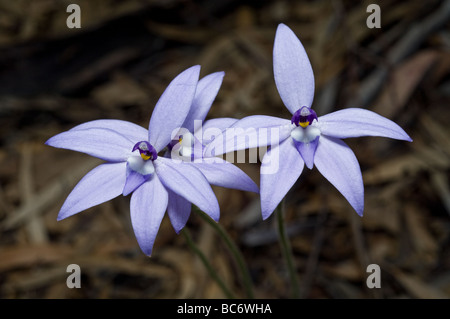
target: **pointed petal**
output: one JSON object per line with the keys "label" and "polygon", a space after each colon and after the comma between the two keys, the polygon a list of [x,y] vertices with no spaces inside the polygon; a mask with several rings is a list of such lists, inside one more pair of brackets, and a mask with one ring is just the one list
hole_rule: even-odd
{"label": "pointed petal", "polygon": [[317,124],[323,135],[325,135],[337,138],[344,138],[366,136],[379,136],[402,140],[413,141],[404,130],[394,122],[374,112],[365,109],[357,108],[349,108],[341,110],[319,117]]}
{"label": "pointed petal", "polygon": [[184,122],[183,127],[190,131],[190,132],[194,132],[194,120],[199,120],[204,121],[210,109],[213,102],[217,95],[223,80],[225,72],[217,72],[208,75],[202,78],[198,83],[194,98],[189,112]]}
{"label": "pointed petal", "polygon": [[259,191],[258,187],[250,177],[239,168],[231,163],[219,158],[204,158],[189,164],[199,169],[206,178],[210,184],[223,187],[258,193]]}
{"label": "pointed petal", "polygon": [[155,148],[158,153],[160,151],[171,142],[173,132],[181,127],[190,109],[196,90],[200,69],[198,65],[190,68],[179,74],[168,86],[160,98],[155,107],[149,123],[149,143]]}
{"label": "pointed petal", "polygon": [[275,82],[279,93],[282,100],[285,105],[292,114],[303,106],[311,107],[314,96],[314,76],[312,68],[306,52],[300,41],[291,29],[284,24],[280,24],[277,29],[274,43],[273,56]]}
{"label": "pointed petal", "polygon": [[149,256],[151,255],[155,239],[168,204],[168,195],[167,191],[161,183],[157,175],[156,174],[152,176],[151,180],[145,183],[133,192],[130,202],[131,222],[137,240],[142,251]]}
{"label": "pointed petal", "polygon": [[277,144],[286,139],[290,134],[292,126],[289,120],[276,117],[259,115],[256,115],[243,118],[214,138],[215,139],[205,147],[204,153],[206,157],[211,157],[235,151],[243,150],[249,148],[262,147],[273,144]]}
{"label": "pointed petal", "polygon": [[123,189],[122,195],[126,196],[128,195],[140,186],[146,181],[146,178],[141,174],[136,172],[129,168],[129,164],[127,164],[127,175],[125,185]]}
{"label": "pointed petal", "polygon": [[314,164],[319,171],[348,201],[361,217],[364,209],[364,189],[361,171],[356,157],[351,149],[342,141],[338,139],[324,136],[320,136],[319,143],[315,156]]}
{"label": "pointed petal", "polygon": [[293,140],[295,146],[302,157],[304,161],[306,166],[310,169],[314,168],[313,167],[314,161],[314,157],[318,144],[319,137],[318,135],[315,139],[309,142],[299,142],[294,139]]}
{"label": "pointed petal", "polygon": [[223,131],[224,130],[230,127],[235,124],[238,120],[239,119],[231,118],[212,118],[214,119],[207,120],[203,125],[203,133],[206,130],[211,128]]}
{"label": "pointed petal", "polygon": [[89,208],[100,204],[121,195],[125,183],[126,171],[126,163],[106,163],[98,166],[93,169],[82,178],[69,195],[63,205],[58,215],[57,220],[61,220],[71,216]]}
{"label": "pointed petal", "polygon": [[215,118],[207,121],[200,126],[194,128],[195,132],[194,134],[200,141],[203,145],[207,145],[218,136],[221,136],[222,132],[236,123],[239,119],[231,118]]}
{"label": "pointed petal", "polygon": [[305,162],[306,166],[310,169],[314,168],[313,167],[314,159],[314,155],[318,145],[318,140],[320,136],[320,130],[316,127],[315,123],[305,128],[297,127],[291,131],[291,136],[293,140],[295,146]]}
{"label": "pointed petal", "polygon": [[69,131],[82,130],[86,129],[95,128],[106,129],[114,131],[126,137],[134,143],[141,141],[146,141],[148,138],[148,130],[136,124],[127,121],[111,119],[101,120],[97,120],[86,122],[74,127]]}
{"label": "pointed petal", "polygon": [[190,215],[191,211],[191,203],[179,195],[169,190],[168,191],[169,195],[168,212],[169,217],[172,225],[177,235],[186,224]]}
{"label": "pointed petal", "polygon": [[287,193],[298,179],[304,167],[304,163],[291,138],[288,138],[279,145],[271,147],[265,155],[262,162],[261,169],[260,193],[261,199],[262,218],[265,220],[270,216]]}
{"label": "pointed petal", "polygon": [[67,149],[85,153],[92,156],[111,162],[117,162],[126,161],[132,150],[134,143],[125,136],[109,129],[97,128],[88,128],[90,129],[76,130],[70,130],[59,134],[49,139],[45,144],[58,148]]}
{"label": "pointed petal", "polygon": [[169,159],[158,157],[158,159],[154,161],[156,172],[165,186],[166,187],[195,205],[204,212],[216,221],[219,221],[220,211],[219,206],[213,190],[202,173],[197,169],[187,163],[174,161]]}

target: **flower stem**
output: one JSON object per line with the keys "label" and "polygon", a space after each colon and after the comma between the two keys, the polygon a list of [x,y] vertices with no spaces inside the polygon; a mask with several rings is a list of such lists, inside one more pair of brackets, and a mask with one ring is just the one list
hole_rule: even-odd
{"label": "flower stem", "polygon": [[292,250],[286,231],[284,219],[284,198],[283,201],[278,205],[276,213],[277,217],[277,226],[279,238],[280,243],[284,259],[285,259],[288,269],[289,278],[291,283],[292,289],[292,297],[296,299],[300,298],[299,280],[296,272]]}
{"label": "flower stem", "polygon": [[234,299],[234,296],[219,276],[212,266],[208,261],[206,257],[196,244],[194,242],[190,234],[190,233],[186,227],[184,227],[181,231],[185,238],[188,245],[193,251],[200,259],[205,267],[208,271],[210,275],[216,282],[222,290],[226,297],[230,299]]}
{"label": "flower stem", "polygon": [[238,247],[224,229],[217,223],[208,216],[201,210],[194,206],[193,209],[197,214],[213,228],[224,241],[226,245],[235,259],[236,263],[240,270],[242,277],[244,287],[248,298],[254,298],[253,288],[252,280],[250,274],[243,257]]}

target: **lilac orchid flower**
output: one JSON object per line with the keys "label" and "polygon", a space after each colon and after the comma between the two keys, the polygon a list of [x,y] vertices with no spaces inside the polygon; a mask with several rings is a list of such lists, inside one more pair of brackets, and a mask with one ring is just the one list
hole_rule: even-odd
{"label": "lilac orchid flower", "polygon": [[[405,131],[395,123],[371,111],[358,108],[348,108],[318,117],[311,107],[314,95],[314,76],[310,62],[303,46],[292,30],[284,24],[280,24],[277,28],[273,50],[275,83],[284,104],[293,115],[291,120],[259,115],[246,117],[233,124],[230,128],[257,129],[259,133],[263,129],[278,128],[278,138],[274,140],[256,138],[249,141],[242,139],[240,143],[228,143],[236,138],[231,134],[213,141],[206,150],[207,155],[213,152],[216,154],[256,147],[271,145],[262,160],[260,180],[260,189],[262,216],[264,220],[269,217],[299,177],[305,165],[310,169],[315,165],[322,175],[341,192],[358,214],[362,216],[364,208],[364,192],[362,176],[359,164],[353,152],[341,139],[364,136],[381,136],[401,140],[412,141]],[[275,163],[279,164],[275,172],[263,173],[264,169]],[[220,145],[224,142],[231,147]]]}
{"label": "lilac orchid flower", "polygon": [[[251,178],[235,165],[222,159],[213,157],[203,157],[204,144],[206,137],[203,133],[210,128],[221,131],[237,121],[236,119],[224,118],[219,118],[206,121],[204,126],[202,124],[206,117],[219,90],[223,80],[224,72],[216,72],[203,77],[198,83],[196,92],[189,112],[179,132],[175,135],[175,139],[168,146],[167,157],[183,161],[182,165],[192,166],[199,170],[205,177],[210,184],[223,187],[259,193],[258,187]],[[191,203],[180,195],[170,190],[169,191],[169,199],[168,214],[177,233],[185,226],[191,212]]]}
{"label": "lilac orchid flower", "polygon": [[199,78],[200,66],[194,66],[179,74],[166,88],[156,105],[150,120],[148,130],[130,122],[118,120],[98,120],[84,123],[49,139],[46,144],[55,147],[79,151],[101,159],[107,162],[96,167],[84,176],[69,195],[59,212],[58,221],[121,195],[125,196],[131,193],[130,207],[132,227],[140,247],[146,255],[151,255],[155,239],[166,210],[176,231],[181,230],[180,226],[185,224],[184,208],[179,209],[177,201],[173,201],[172,197],[176,195],[185,202],[194,204],[216,221],[218,221],[220,212],[218,202],[210,185],[200,170],[191,165],[185,165],[158,155],[171,141],[173,132],[179,129],[187,117],[196,93]]}

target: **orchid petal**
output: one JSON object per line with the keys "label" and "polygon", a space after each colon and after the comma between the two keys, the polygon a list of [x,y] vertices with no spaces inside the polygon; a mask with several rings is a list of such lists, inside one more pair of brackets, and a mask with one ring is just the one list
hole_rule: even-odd
{"label": "orchid petal", "polygon": [[82,130],[93,128],[106,129],[114,131],[126,137],[135,143],[149,139],[148,138],[148,130],[138,125],[131,122],[121,120],[109,119],[105,119],[101,120],[96,120],[83,123],[74,127],[69,131]]}
{"label": "orchid petal", "polygon": [[289,120],[276,117],[260,115],[246,117],[238,121],[232,126],[223,131],[221,135],[216,136],[206,147],[204,153],[206,157],[211,157],[235,151],[243,150],[249,148],[262,147],[273,144],[278,144],[287,138],[290,134],[292,128]]}
{"label": "orchid petal", "polygon": [[185,199],[181,196],[175,193],[170,190],[168,190],[169,195],[168,214],[172,225],[177,235],[186,224],[190,215],[191,211],[191,203]]}
{"label": "orchid petal", "polygon": [[201,137],[201,142],[204,146],[208,144],[218,136],[221,136],[224,130],[230,127],[236,123],[239,119],[231,118],[215,118],[205,121],[202,126],[194,128],[195,132],[194,134],[199,140]]}
{"label": "orchid petal", "polygon": [[126,196],[128,195],[136,189],[146,181],[146,177],[143,175],[129,168],[129,164],[127,162],[127,175],[125,184],[123,190],[122,195]]}
{"label": "orchid petal", "polygon": [[186,134],[182,135],[182,140],[171,147],[170,151],[166,152],[166,158],[169,158],[186,162],[190,162],[197,158],[203,158],[203,146],[201,142],[194,136],[190,133]]}
{"label": "orchid petal", "polygon": [[190,109],[195,93],[200,70],[200,66],[194,66],[179,74],[168,86],[160,98],[155,107],[149,123],[149,133],[148,138],[151,145],[159,152],[171,142],[173,132],[181,127]]}
{"label": "orchid petal", "polygon": [[274,44],[273,54],[274,76],[275,81],[278,91],[283,102],[287,108],[292,114],[303,106],[311,107],[314,96],[314,76],[312,68],[306,52],[301,42],[290,28],[283,24],[280,24],[277,29]]}
{"label": "orchid petal", "polygon": [[222,131],[230,127],[235,124],[238,120],[239,119],[231,118],[212,118],[214,119],[210,119],[205,122],[204,123],[202,127],[203,128],[203,132],[208,129],[211,128],[217,129]]}
{"label": "orchid petal", "polygon": [[204,121],[210,109],[213,102],[217,95],[223,80],[225,72],[217,72],[208,75],[202,78],[198,83],[194,98],[189,112],[182,126],[191,132],[194,132],[194,121],[197,120]]}
{"label": "orchid petal", "polygon": [[291,136],[297,149],[305,162],[306,166],[310,169],[314,168],[313,167],[314,159],[314,155],[318,145],[318,140],[320,136],[320,130],[314,124],[310,125],[305,128],[299,127],[294,128],[291,132]]}
{"label": "orchid petal", "polygon": [[302,157],[304,161],[306,166],[310,169],[314,168],[313,167],[314,161],[314,157],[318,144],[319,137],[318,135],[315,139],[309,142],[299,142],[294,139],[293,140],[295,146]]}
{"label": "orchid petal", "polygon": [[357,108],[349,108],[327,114],[319,118],[316,124],[319,128],[322,134],[325,135],[337,138],[344,138],[366,136],[378,136],[391,138],[400,140],[413,141],[404,130],[398,125],[392,121],[374,112],[365,109]]}
{"label": "orchid petal", "polygon": [[250,177],[239,168],[231,163],[219,158],[204,158],[199,161],[195,161],[189,164],[199,169],[206,178],[210,184],[223,187],[259,193],[258,187]]}
{"label": "orchid petal", "polygon": [[315,156],[314,163],[319,171],[348,201],[361,217],[364,209],[364,189],[361,171],[357,158],[353,152],[342,140],[321,135]]}
{"label": "orchid petal", "polygon": [[157,175],[156,174],[152,176],[151,180],[142,185],[133,192],[130,202],[130,209],[132,226],[139,245],[142,251],[149,256],[152,254],[153,245],[168,204],[168,192],[161,183]]}
{"label": "orchid petal", "polygon": [[132,150],[133,146],[133,142],[125,136],[109,129],[97,128],[91,128],[87,129],[66,131],[52,137],[45,144],[50,146],[82,152],[95,157],[111,162],[115,162],[126,161]]}
{"label": "orchid petal", "polygon": [[186,163],[159,157],[154,161],[155,165],[156,171],[162,182],[166,187],[195,205],[216,221],[218,221],[220,214],[219,206],[213,190],[204,176],[198,169]]}
{"label": "orchid petal", "polygon": [[93,169],[84,176],[74,188],[65,201],[58,215],[57,220],[61,220],[71,216],[89,208],[110,200],[122,194],[122,191],[124,187],[126,175],[126,163],[106,163],[98,166]]}
{"label": "orchid petal", "polygon": [[261,172],[260,190],[262,217],[264,220],[268,218],[276,208],[287,193],[295,183],[299,177],[304,167],[304,162],[296,148],[291,137],[280,144],[271,147],[262,159]]}
{"label": "orchid petal", "polygon": [[128,158],[127,162],[128,166],[126,167],[144,176],[153,174],[155,169],[154,168],[153,161],[149,160],[145,160],[141,158],[143,157],[133,155]]}

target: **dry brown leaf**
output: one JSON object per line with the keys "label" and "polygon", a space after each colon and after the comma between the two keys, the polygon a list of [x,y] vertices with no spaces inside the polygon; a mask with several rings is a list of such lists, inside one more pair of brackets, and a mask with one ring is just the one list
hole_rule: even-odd
{"label": "dry brown leaf", "polygon": [[384,234],[374,234],[366,237],[367,239],[370,258],[371,261],[377,264],[383,264],[387,260],[394,258],[398,255],[398,243],[395,237],[387,236]]}
{"label": "dry brown leaf", "polygon": [[137,260],[133,260],[113,256],[96,254],[97,255],[75,255],[66,260],[79,265],[81,269],[94,272],[95,274],[98,270],[107,269],[116,273],[123,273],[135,275],[141,275],[147,277],[157,278],[167,280],[169,285],[173,285],[172,280],[176,280],[174,277],[174,272],[171,268],[152,260],[147,257]]}
{"label": "dry brown leaf", "polygon": [[428,284],[414,274],[409,274],[398,269],[393,268],[389,270],[393,276],[413,297],[421,299],[447,299],[450,297],[440,290],[436,289],[432,285]]}
{"label": "dry brown leaf", "polygon": [[67,293],[66,278],[68,275],[66,272],[66,268],[60,266],[44,269],[46,270],[40,269],[36,270],[27,272],[23,272],[11,275],[6,282],[2,285],[0,289],[3,293],[8,294],[12,294],[16,291],[33,291],[50,285],[61,286],[65,286]]}
{"label": "dry brown leaf", "polygon": [[154,21],[148,21],[147,24],[148,30],[164,38],[165,38],[181,42],[192,43],[201,43],[208,42],[214,35],[214,30],[201,28],[187,28],[184,26],[180,26],[172,25],[168,24],[158,23]]}
{"label": "dry brown leaf", "polygon": [[59,262],[73,255],[73,251],[71,247],[64,245],[44,244],[46,245],[40,245],[14,246],[2,248],[0,250],[0,254],[3,258],[0,258],[0,272],[12,269],[31,266],[42,263],[50,263]]}
{"label": "dry brown leaf", "polygon": [[417,151],[409,154],[400,156],[388,161],[383,162],[377,166],[368,170],[363,173],[364,184],[369,185],[382,183],[400,179],[409,176],[414,176],[419,172],[434,169],[445,169],[449,167],[450,163],[446,155],[439,150],[419,145],[416,141],[413,146]]}
{"label": "dry brown leaf", "polygon": [[450,161],[450,130],[448,129],[448,125],[445,126],[441,123],[439,118],[437,119],[432,118],[426,113],[420,116],[421,128],[427,132],[432,140],[431,144],[446,153]]}
{"label": "dry brown leaf", "polygon": [[414,247],[419,257],[422,262],[430,264],[435,264],[439,248],[436,239],[431,235],[426,218],[423,213],[423,211],[418,208],[417,205],[408,203],[403,210],[405,210],[404,215],[407,223],[408,229],[411,233],[410,237],[414,245]]}
{"label": "dry brown leaf", "polygon": [[393,202],[383,200],[379,198],[378,193],[373,194],[369,193],[371,194],[366,195],[366,210],[364,216],[361,220],[364,229],[371,230],[382,230],[389,233],[393,234],[397,234],[400,230],[400,221],[398,211],[398,206],[395,201]]}
{"label": "dry brown leaf", "polygon": [[414,93],[417,87],[424,78],[429,70],[436,62],[439,56],[438,52],[427,50],[418,53],[394,69],[387,82],[384,90],[374,104],[373,111],[388,118],[395,118],[398,113],[404,108],[406,104]]}
{"label": "dry brown leaf", "polygon": [[360,264],[354,260],[348,259],[337,264],[333,265],[326,264],[321,267],[323,271],[329,275],[335,276],[341,278],[348,280],[355,281],[363,279],[363,273],[365,273],[365,269],[362,269]]}
{"label": "dry brown leaf", "polygon": [[159,252],[159,257],[163,262],[168,264],[176,271],[177,287],[172,296],[178,299],[194,298],[198,297],[198,293],[202,292],[202,287],[198,285],[199,272],[205,272],[204,268],[195,266],[194,254],[189,250],[183,250],[175,248],[169,248]]}
{"label": "dry brown leaf", "polygon": [[49,185],[40,192],[34,194],[30,200],[22,205],[15,211],[11,213],[1,225],[3,229],[11,229],[19,225],[31,217],[44,211],[57,200],[62,197],[67,188],[72,187],[80,178],[84,174],[91,168],[92,168],[98,163],[98,159],[88,159],[78,166],[69,171],[56,181]]}

